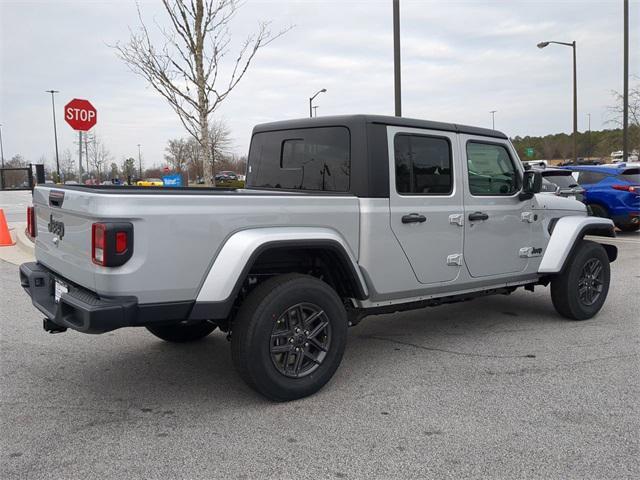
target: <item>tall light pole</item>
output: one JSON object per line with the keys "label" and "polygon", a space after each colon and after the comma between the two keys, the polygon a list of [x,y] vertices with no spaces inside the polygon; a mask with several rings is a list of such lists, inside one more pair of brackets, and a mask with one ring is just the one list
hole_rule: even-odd
{"label": "tall light pole", "polygon": [[624,65],[623,72],[624,77],[623,82],[623,162],[628,161],[628,154],[629,156],[628,145],[628,80],[629,76],[628,72],[629,64],[629,4],[628,0],[624,0],[624,38],[623,61]]}
{"label": "tall light pole", "polygon": [[570,43],[566,42],[549,41],[537,43],[538,48],[542,49],[546,47],[550,44],[555,44],[572,47],[573,51],[573,152],[574,162],[577,163],[577,75],[576,52],[576,42],[574,41]]}
{"label": "tall light pole", "polygon": [[144,178],[143,177],[142,167],[141,160],[141,144],[137,144],[138,150],[139,167],[140,179]]}
{"label": "tall light pole", "polygon": [[327,91],[325,87],[317,92],[311,97],[309,99],[309,110],[310,118],[313,118],[313,108],[312,103],[315,98],[321,93],[325,93]]}
{"label": "tall light pole", "polygon": [[588,121],[588,147],[589,157],[591,157],[591,148],[592,150],[591,143],[591,113],[587,113]]}
{"label": "tall light pole", "polygon": [[395,116],[399,117],[402,116],[401,107],[401,71],[400,28],[400,15],[399,0],[393,0],[393,24],[394,58],[394,82]]}
{"label": "tall light pole", "polygon": [[4,168],[4,156],[3,152],[2,133],[2,128],[1,130],[2,124],[0,124],[0,154],[1,164],[1,168]]}
{"label": "tall light pole", "polygon": [[489,112],[492,116],[492,129],[495,130],[495,113],[498,111],[494,110],[493,110]]}
{"label": "tall light pole", "polygon": [[317,112],[318,106],[313,106],[314,117],[317,117]]}
{"label": "tall light pole", "polygon": [[55,109],[54,94],[60,92],[52,89],[44,92],[51,94],[52,104],[53,119],[54,133],[55,146],[56,160],[56,171],[59,182],[60,179],[60,173],[59,158],[58,147],[57,130],[55,114]]}

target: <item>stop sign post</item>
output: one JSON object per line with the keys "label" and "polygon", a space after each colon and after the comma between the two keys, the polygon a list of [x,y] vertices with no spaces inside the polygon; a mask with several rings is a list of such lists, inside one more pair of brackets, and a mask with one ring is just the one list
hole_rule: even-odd
{"label": "stop sign post", "polygon": [[[82,165],[82,132],[90,130],[97,122],[97,111],[93,105],[87,100],[77,98],[70,101],[64,108],[64,117],[66,122],[75,130],[79,132],[79,165],[80,181],[82,181],[82,176],[83,172]],[[88,159],[87,157],[87,173],[89,172]]]}

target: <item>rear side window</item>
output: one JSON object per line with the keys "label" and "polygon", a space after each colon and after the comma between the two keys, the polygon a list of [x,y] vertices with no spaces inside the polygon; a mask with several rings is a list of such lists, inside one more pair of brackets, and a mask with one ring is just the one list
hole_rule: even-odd
{"label": "rear side window", "polygon": [[439,137],[433,137],[418,135],[400,134],[395,136],[394,143],[395,156],[396,186],[397,192],[401,194],[436,195],[449,194],[453,191],[451,146],[448,139]]}
{"label": "rear side window", "polygon": [[636,184],[640,184],[640,168],[633,168],[631,169],[627,169],[623,171],[619,178],[623,179],[631,183]]}
{"label": "rear side window", "polygon": [[345,127],[322,127],[316,128],[257,133],[253,136],[249,157],[249,169],[247,173],[247,186],[251,187],[314,191],[349,192],[351,167],[349,130]]}
{"label": "rear side window", "polygon": [[543,178],[548,181],[562,188],[569,188],[574,187],[577,185],[576,181],[569,171],[564,174],[559,174],[555,172],[552,174],[546,176],[543,172]]}
{"label": "rear side window", "polygon": [[607,174],[597,172],[587,171],[579,171],[578,178],[577,182],[581,185],[590,184],[594,184],[599,182],[608,176]]}
{"label": "rear side window", "polygon": [[491,195],[489,196],[501,195],[510,196],[519,191],[520,183],[519,174],[505,146],[497,144],[474,142],[467,142],[467,159],[470,193],[475,196]]}

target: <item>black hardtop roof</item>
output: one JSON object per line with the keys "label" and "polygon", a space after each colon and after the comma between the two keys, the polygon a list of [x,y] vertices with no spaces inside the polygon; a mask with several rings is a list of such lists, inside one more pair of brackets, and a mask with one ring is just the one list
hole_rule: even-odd
{"label": "black hardtop roof", "polygon": [[374,124],[382,124],[392,126],[410,127],[453,132],[484,136],[496,138],[507,139],[508,137],[502,132],[495,130],[478,127],[433,121],[391,116],[377,115],[353,114],[355,115],[328,116],[309,118],[293,119],[259,124],[254,127],[253,133],[280,130],[296,129],[325,126],[344,126],[348,127],[352,125],[365,123]]}

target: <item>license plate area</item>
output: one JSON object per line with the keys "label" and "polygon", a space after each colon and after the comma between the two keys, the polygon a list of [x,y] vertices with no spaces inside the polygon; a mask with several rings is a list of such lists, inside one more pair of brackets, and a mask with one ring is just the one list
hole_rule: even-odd
{"label": "license plate area", "polygon": [[68,293],[69,289],[68,290],[68,285],[61,281],[57,279],[55,279],[54,284],[54,300],[56,304],[59,303],[61,297],[63,293]]}

